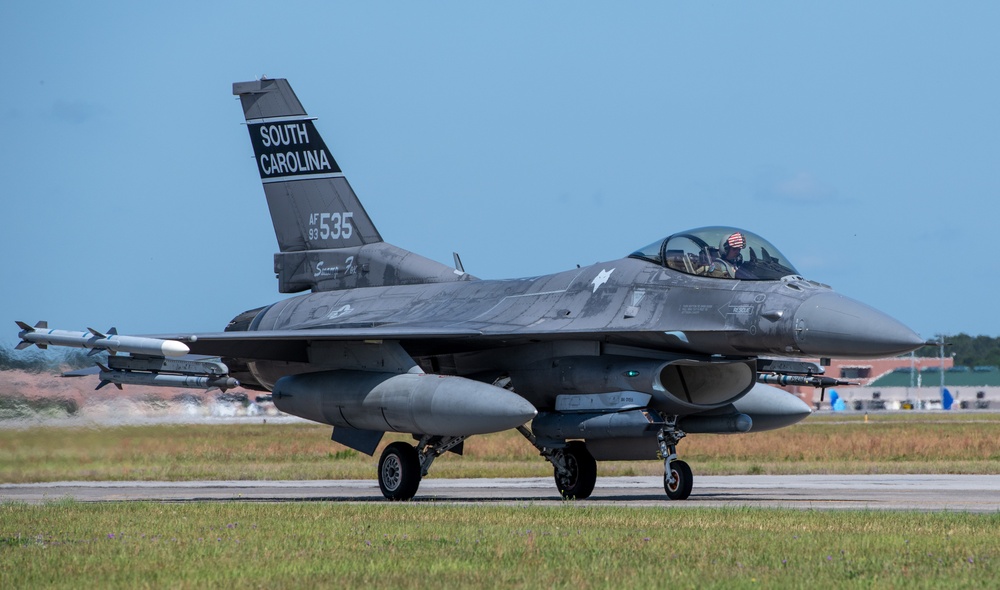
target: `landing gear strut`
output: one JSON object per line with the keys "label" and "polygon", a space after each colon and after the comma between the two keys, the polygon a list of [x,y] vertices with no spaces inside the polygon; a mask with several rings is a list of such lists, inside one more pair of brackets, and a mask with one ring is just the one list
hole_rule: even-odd
{"label": "landing gear strut", "polygon": [[684,500],[690,496],[693,484],[693,476],[690,466],[684,461],[677,459],[676,444],[687,434],[676,428],[677,416],[670,416],[658,433],[657,438],[659,449],[658,455],[664,462],[664,488],[669,500]]}
{"label": "landing gear strut", "polygon": [[552,463],[554,470],[554,477],[557,488],[564,499],[573,499],[582,500],[588,498],[592,493],[596,483],[597,471],[597,463],[583,441],[570,441],[562,448],[550,448],[540,444],[537,439],[524,425],[517,429],[524,436],[539,450],[540,454]]}
{"label": "landing gear strut", "polygon": [[415,496],[422,478],[427,475],[430,467],[436,457],[461,445],[466,437],[425,436],[419,440],[416,447],[404,442],[394,442],[387,446],[381,455],[378,466],[378,476],[379,486],[384,496],[391,501],[407,501]]}

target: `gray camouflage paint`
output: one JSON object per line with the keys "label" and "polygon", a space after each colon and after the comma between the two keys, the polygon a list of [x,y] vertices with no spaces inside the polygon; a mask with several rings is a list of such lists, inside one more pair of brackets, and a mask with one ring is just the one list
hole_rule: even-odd
{"label": "gray camouflage paint", "polygon": [[[309,292],[236,316],[224,332],[157,336],[185,343],[193,354],[220,356],[245,388],[275,389],[275,402],[313,420],[335,425],[334,439],[371,453],[381,436],[371,425],[405,431],[433,427],[449,431],[414,433],[434,435],[486,432],[509,428],[541,411],[551,423],[585,425],[607,436],[588,442],[597,458],[636,458],[636,448],[649,457],[652,439],[620,436],[644,409],[631,409],[617,421],[603,418],[600,413],[626,409],[600,397],[605,393],[639,392],[639,396],[618,396],[648,400],[647,409],[687,419],[693,431],[744,431],[750,416],[756,430],[780,427],[798,421],[810,412],[804,404],[777,388],[755,384],[758,357],[874,357],[904,353],[924,343],[911,330],[883,313],[834,292],[830,287],[792,275],[775,280],[742,280],[693,275],[633,256],[544,276],[506,280],[484,280],[384,242],[316,128],[285,79],[264,79],[233,84],[233,93],[240,97],[279,248],[273,260],[280,293]],[[563,419],[555,409],[560,400],[612,405],[579,419]],[[414,376],[422,373],[448,377],[447,383],[433,383]]]}

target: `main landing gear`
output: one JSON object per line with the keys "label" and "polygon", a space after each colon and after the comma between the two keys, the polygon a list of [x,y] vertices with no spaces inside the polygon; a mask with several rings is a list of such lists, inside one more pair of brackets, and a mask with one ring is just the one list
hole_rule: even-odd
{"label": "main landing gear", "polygon": [[591,495],[596,484],[597,466],[596,461],[587,449],[584,441],[570,441],[565,448],[555,451],[549,459],[554,465],[554,477],[558,490],[564,499],[586,499]]}
{"label": "main landing gear", "polygon": [[557,488],[564,499],[571,499],[582,500],[588,498],[592,493],[596,483],[597,469],[597,463],[587,448],[585,442],[576,440],[567,442],[563,448],[550,448],[540,444],[537,438],[524,425],[516,429],[524,436],[539,450],[540,454],[552,463],[554,470],[554,478]]}
{"label": "main landing gear", "polygon": [[378,466],[378,476],[379,486],[384,496],[391,501],[404,501],[412,499],[418,490],[422,477],[426,476],[435,458],[448,451],[461,452],[461,445],[466,437],[423,436],[415,447],[405,442],[394,442],[387,446],[381,455]]}

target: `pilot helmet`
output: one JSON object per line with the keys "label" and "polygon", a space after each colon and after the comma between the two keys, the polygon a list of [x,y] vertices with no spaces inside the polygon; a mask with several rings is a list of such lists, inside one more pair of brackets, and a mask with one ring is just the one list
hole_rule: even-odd
{"label": "pilot helmet", "polygon": [[742,232],[737,231],[724,238],[720,243],[719,250],[722,255],[726,255],[733,249],[739,251],[746,247],[746,239]]}

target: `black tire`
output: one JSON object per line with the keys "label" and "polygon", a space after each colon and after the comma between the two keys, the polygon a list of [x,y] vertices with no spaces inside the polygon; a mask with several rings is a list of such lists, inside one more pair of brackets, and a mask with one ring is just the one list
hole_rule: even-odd
{"label": "black tire", "polygon": [[[677,460],[670,463],[670,471],[664,474],[664,488],[669,499],[674,500],[683,500],[688,498],[691,494],[693,483],[693,475],[690,467],[685,461]],[[670,479],[672,473],[676,479],[675,483],[671,486]]]}
{"label": "black tire", "polygon": [[581,441],[571,441],[563,451],[567,467],[571,473],[568,477],[561,477],[557,469],[553,475],[558,489],[564,499],[573,499],[582,500],[588,498],[592,493],[596,483],[597,471],[597,465],[596,461],[587,449],[585,443]]}
{"label": "black tire", "polygon": [[391,501],[406,501],[412,499],[416,493],[422,477],[418,453],[414,447],[404,442],[394,442],[386,447],[380,458],[378,466],[378,476],[379,486],[385,498]]}

